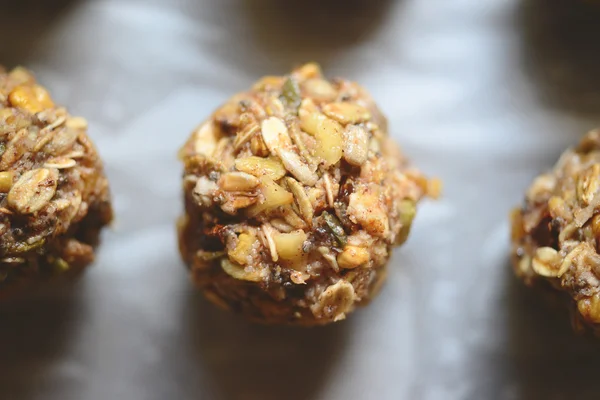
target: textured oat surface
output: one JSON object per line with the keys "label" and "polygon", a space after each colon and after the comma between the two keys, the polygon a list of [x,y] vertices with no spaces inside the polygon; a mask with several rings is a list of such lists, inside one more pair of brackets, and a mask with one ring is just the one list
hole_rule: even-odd
{"label": "textured oat surface", "polygon": [[387,121],[367,91],[356,83],[339,78],[328,81],[317,64],[309,62],[285,76],[266,76],[255,83],[250,90],[233,96],[194,131],[179,153],[184,164],[183,183],[185,213],[178,223],[180,248],[194,281],[214,304],[240,313],[251,319],[269,323],[312,325],[340,321],[359,304],[366,304],[376,295],[384,282],[392,247],[404,243],[408,237],[419,200],[428,193],[437,197],[441,183],[428,180],[407,161],[389,135]]}
{"label": "textured oat surface", "polygon": [[21,67],[5,72],[0,65],[0,297],[28,283],[46,280],[54,276],[77,273],[94,260],[94,247],[98,242],[100,229],[111,221],[112,217],[108,186],[98,154],[87,134],[87,122],[84,118],[70,116],[66,109],[55,104],[47,90],[36,81],[32,73]]}
{"label": "textured oat surface", "polygon": [[[36,0],[50,10],[45,18],[38,7],[19,6],[35,0],[19,0],[0,13],[0,48],[2,64],[28,64],[56,100],[69,106],[70,113],[87,117],[91,134],[105,163],[119,220],[104,236],[94,267],[86,271],[78,285],[0,310],[0,397],[9,399],[92,400],[120,399],[367,400],[459,400],[570,399],[597,400],[600,387],[597,370],[599,345],[574,336],[566,313],[560,314],[515,278],[509,264],[510,232],[507,216],[536,176],[552,167],[564,149],[576,145],[584,133],[600,124],[598,38],[598,15],[578,8],[576,0],[362,0],[368,6],[327,6],[324,0],[62,0],[50,1]],[[307,60],[318,60],[328,75],[350,77],[368,88],[389,120],[390,133],[418,167],[444,180],[444,195],[439,201],[422,203],[408,242],[393,253],[387,282],[375,302],[341,322],[312,330],[249,325],[237,316],[214,309],[190,283],[178,253],[174,225],[181,212],[181,164],[174,155],[197,124],[234,93],[249,87],[262,73],[281,73]]]}
{"label": "textured oat surface", "polygon": [[600,205],[600,131],[595,130],[588,133],[577,146],[564,152],[552,170],[537,177],[528,190],[523,207],[513,211],[512,217],[513,263],[516,274],[529,286],[537,285],[549,288],[562,296],[570,309],[574,328],[580,331],[585,329],[586,325],[596,331],[600,320],[600,256],[598,252],[598,239],[600,235],[600,216],[598,212]]}

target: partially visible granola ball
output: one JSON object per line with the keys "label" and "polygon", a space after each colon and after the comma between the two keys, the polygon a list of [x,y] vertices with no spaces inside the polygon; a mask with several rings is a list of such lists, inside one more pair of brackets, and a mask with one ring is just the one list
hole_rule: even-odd
{"label": "partially visible granola ball", "polygon": [[589,327],[598,334],[600,330],[600,257],[598,250],[600,235],[600,129],[587,134],[575,148],[567,150],[562,156],[553,170],[536,178],[526,194],[526,199],[523,207],[514,211],[512,215],[512,255],[515,272],[527,285],[543,287],[564,298],[572,311],[574,327],[579,331]]}
{"label": "partially visible granola ball", "polygon": [[101,161],[87,134],[87,122],[82,117],[73,117],[63,108],[55,105],[45,88],[37,84],[32,74],[23,68],[16,68],[8,73],[0,66],[0,298],[25,284],[39,282],[51,277],[79,272],[94,259],[94,250],[101,228],[112,220],[112,213],[107,180],[103,173]]}
{"label": "partially visible granola ball", "polygon": [[192,279],[213,303],[243,314],[252,320],[270,323],[310,325],[323,324],[342,319],[358,305],[370,301],[384,280],[391,248],[407,239],[418,201],[434,186],[409,164],[388,136],[386,121],[366,91],[355,83],[340,79],[326,80],[316,64],[308,64],[285,76],[262,77],[249,91],[234,96],[195,131],[179,154],[185,166],[183,181],[186,212],[179,224],[181,254],[191,270]]}

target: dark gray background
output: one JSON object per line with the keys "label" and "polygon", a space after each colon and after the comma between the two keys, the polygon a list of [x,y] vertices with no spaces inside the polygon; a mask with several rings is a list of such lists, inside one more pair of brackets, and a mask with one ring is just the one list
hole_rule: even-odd
{"label": "dark gray background", "polygon": [[[313,399],[597,399],[600,392],[598,343],[572,336],[567,317],[523,289],[513,278],[507,262],[508,213],[534,176],[554,163],[560,152],[600,121],[600,10],[580,0],[367,0],[359,1],[275,0],[191,0],[33,1],[0,2],[0,64],[23,64],[35,70],[57,101],[90,120],[91,134],[103,156],[111,179],[118,220],[113,230],[106,232],[96,265],[77,284],[49,288],[33,296],[0,305],[0,398],[13,400],[200,399],[280,400]],[[328,75],[343,75],[366,85],[389,117],[392,133],[421,169],[446,181],[444,199],[422,205],[409,243],[394,254],[389,282],[376,302],[342,323],[316,330],[256,327],[209,307],[190,285],[176,250],[174,222],[180,211],[180,168],[174,153],[192,129],[229,95],[245,88],[261,75],[284,73],[294,65],[311,59],[321,62]]]}

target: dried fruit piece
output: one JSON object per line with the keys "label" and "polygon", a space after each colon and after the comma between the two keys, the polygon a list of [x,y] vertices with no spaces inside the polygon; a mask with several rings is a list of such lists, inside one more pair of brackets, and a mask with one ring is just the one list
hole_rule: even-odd
{"label": "dried fruit piece", "polygon": [[248,216],[255,216],[260,213],[274,209],[278,207],[293,203],[293,195],[282,187],[268,178],[264,177],[260,179],[260,190],[264,199],[248,209]]}

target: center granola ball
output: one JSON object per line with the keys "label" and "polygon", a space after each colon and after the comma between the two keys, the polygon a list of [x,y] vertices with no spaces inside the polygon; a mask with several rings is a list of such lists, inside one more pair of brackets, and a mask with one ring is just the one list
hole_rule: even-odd
{"label": "center granola ball", "polygon": [[180,156],[185,165],[183,182],[186,214],[179,221],[180,249],[195,282],[212,302],[260,322],[308,325],[323,324],[342,319],[358,305],[368,302],[377,292],[384,280],[391,248],[406,241],[416,210],[416,204],[429,190],[437,190],[421,173],[411,167],[387,134],[387,122],[367,92],[357,84],[342,79],[326,80],[316,64],[308,64],[283,77],[265,76],[248,91],[234,96],[195,131],[181,150]]}

